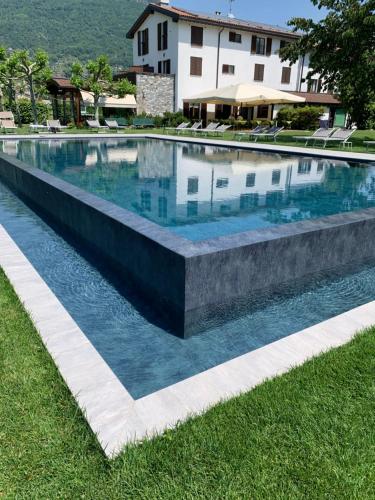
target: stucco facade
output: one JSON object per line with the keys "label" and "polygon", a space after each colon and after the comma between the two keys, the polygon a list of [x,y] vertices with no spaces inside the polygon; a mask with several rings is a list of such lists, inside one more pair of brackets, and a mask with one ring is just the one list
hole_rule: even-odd
{"label": "stucco facade", "polygon": [[[309,63],[308,58],[302,58],[295,64],[291,66],[290,81],[282,84],[282,75],[283,67],[289,67],[288,62],[282,62],[279,56],[280,44],[295,38],[294,34],[280,28],[270,27],[271,34],[254,29],[252,33],[248,27],[244,28],[241,20],[237,25],[235,20],[230,19],[231,24],[227,27],[220,25],[222,18],[218,18],[218,25],[210,25],[198,17],[191,20],[171,17],[170,11],[175,12],[171,7],[166,7],[166,13],[162,12],[164,5],[160,6],[155,4],[155,11],[150,5],[148,15],[140,18],[136,27],[133,31],[128,33],[128,37],[133,39],[133,62],[135,66],[149,66],[153,68],[155,73],[160,72],[160,63],[170,60],[170,72],[175,75],[175,111],[183,109],[183,100],[191,97],[198,93],[218,87],[245,82],[256,83],[277,89],[289,91],[307,91],[307,84],[304,80],[309,70]],[[272,42],[267,53],[261,54],[252,53],[252,42],[254,35],[266,40],[271,38]],[[158,51],[158,24],[167,22],[168,44],[167,49]],[[139,55],[138,44],[138,32],[148,30],[148,54]],[[203,41],[202,46],[192,45],[191,33],[192,27],[203,27]],[[191,75],[191,57],[202,59],[202,74],[198,76]],[[264,75],[262,81],[254,81],[256,64],[264,66]],[[230,41],[230,32],[241,34],[241,43]],[[233,74],[225,74],[223,65],[229,65],[233,67]]]}

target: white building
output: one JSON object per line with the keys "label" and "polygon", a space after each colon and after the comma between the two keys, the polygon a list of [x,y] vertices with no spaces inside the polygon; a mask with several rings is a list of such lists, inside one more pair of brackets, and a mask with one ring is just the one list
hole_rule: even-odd
{"label": "white building", "polygon": [[[315,94],[314,103],[319,104],[316,95],[322,88],[318,77],[309,84],[304,80],[310,68],[308,58],[302,58],[295,64],[290,67],[287,62],[282,62],[279,56],[279,51],[282,46],[297,38],[297,34],[283,28],[219,15],[198,14],[171,6],[168,0],[164,0],[149,4],[128,33],[127,37],[133,40],[133,65],[155,73],[175,75],[175,110],[182,110],[184,106],[183,100],[207,90],[245,82],[257,83],[281,90]],[[271,118],[272,108],[262,106],[250,111],[248,118]],[[218,109],[209,105],[208,112],[224,115],[230,113],[230,109]],[[322,103],[328,107],[338,102],[326,93]]]}

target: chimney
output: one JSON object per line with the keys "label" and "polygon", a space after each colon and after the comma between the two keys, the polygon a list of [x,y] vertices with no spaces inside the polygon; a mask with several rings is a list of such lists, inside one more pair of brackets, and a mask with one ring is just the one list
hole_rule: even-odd
{"label": "chimney", "polygon": [[159,0],[158,3],[161,6],[169,6],[170,4],[170,0]]}

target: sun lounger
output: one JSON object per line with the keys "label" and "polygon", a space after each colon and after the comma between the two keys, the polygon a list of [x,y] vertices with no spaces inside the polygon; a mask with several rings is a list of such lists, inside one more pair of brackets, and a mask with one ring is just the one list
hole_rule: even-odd
{"label": "sun lounger", "polygon": [[175,127],[166,127],[165,129],[169,134],[169,131],[177,132],[177,133],[182,130],[186,129],[190,124],[190,122],[184,122]]}
{"label": "sun lounger", "polygon": [[98,131],[99,132],[101,130],[107,130],[110,128],[106,125],[104,126],[100,125],[100,124],[99,120],[86,120],[87,126],[88,124],[89,129]]}
{"label": "sun lounger", "polygon": [[17,127],[13,119],[1,119],[0,122],[0,130],[4,132],[5,133],[14,133],[17,129]]}
{"label": "sun lounger", "polygon": [[215,129],[211,130],[213,131],[207,131],[208,135],[221,136],[223,136],[224,133],[232,127],[232,125],[221,125]]}
{"label": "sun lounger", "polygon": [[313,141],[317,139],[318,138],[326,138],[330,137],[332,133],[337,129],[333,128],[320,128],[314,132],[315,133],[310,136],[294,136],[293,138],[297,141],[301,140],[304,141],[306,146],[308,145],[309,141]]}
{"label": "sun lounger", "polygon": [[210,132],[212,132],[217,129],[220,125],[219,123],[211,122],[206,128],[202,129],[197,129],[193,132],[195,133],[206,134]]}
{"label": "sun lounger", "polygon": [[180,130],[180,133],[183,133],[192,131],[194,134],[194,131],[199,130],[202,126],[202,121],[198,121],[200,122],[195,122],[191,127],[187,127],[183,129]]}
{"label": "sun lounger", "polygon": [[41,124],[37,124],[31,123],[29,126],[31,132],[35,132],[37,133],[40,131],[48,131],[49,127],[46,125]]}
{"label": "sun lounger", "polygon": [[285,127],[280,127],[274,126],[267,130],[267,131],[254,134],[251,134],[252,137],[254,137],[256,143],[259,137],[263,139],[272,139],[276,142],[276,138],[284,128]]}
{"label": "sun lounger", "polygon": [[67,128],[67,126],[65,126],[61,125],[60,120],[47,120],[47,126],[49,130],[50,131],[55,133]]}
{"label": "sun lounger", "polygon": [[344,147],[346,146],[351,147],[352,147],[352,142],[349,142],[350,137],[353,135],[356,130],[357,129],[338,129],[330,136],[325,138],[323,137],[317,137],[314,139],[314,143],[318,141],[318,142],[321,141],[325,144],[323,146],[325,149],[328,143],[333,143],[337,142]]}
{"label": "sun lounger", "polygon": [[0,121],[3,120],[10,120],[15,121],[14,115],[12,111],[1,111],[0,114]]}
{"label": "sun lounger", "polygon": [[241,142],[242,138],[249,138],[254,135],[262,132],[266,132],[269,128],[268,126],[258,125],[258,126],[251,130],[247,132],[239,132],[235,133],[235,138],[238,138]]}
{"label": "sun lounger", "polygon": [[117,130],[124,129],[127,127],[123,125],[119,125],[117,120],[105,120],[105,123],[108,128],[112,130]]}

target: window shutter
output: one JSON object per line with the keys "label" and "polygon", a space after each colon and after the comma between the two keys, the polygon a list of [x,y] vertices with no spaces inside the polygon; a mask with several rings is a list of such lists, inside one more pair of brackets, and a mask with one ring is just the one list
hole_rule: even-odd
{"label": "window shutter", "polygon": [[283,67],[282,70],[282,76],[281,83],[285,84],[289,84],[291,79],[291,68],[289,67]]}
{"label": "window shutter", "polygon": [[142,34],[139,30],[138,33],[138,56],[142,56]]}
{"label": "window shutter", "polygon": [[162,61],[159,61],[158,64],[158,73],[161,74],[162,72]]}
{"label": "window shutter", "polygon": [[162,50],[162,24],[160,23],[158,23],[157,28],[158,34],[157,32],[158,40],[158,49],[159,51]]}
{"label": "window shutter", "polygon": [[145,29],[143,33],[144,33],[143,54],[143,55],[147,55],[149,52],[149,28]]}
{"label": "window shutter", "polygon": [[266,51],[266,55],[269,56],[271,55],[272,51],[272,38],[267,38]]}
{"label": "window shutter", "polygon": [[192,26],[191,29],[191,45],[193,46],[197,46],[202,47],[203,45],[203,28],[194,26]]}
{"label": "window shutter", "polygon": [[190,70],[190,74],[193,76],[202,76],[202,58],[196,57],[191,57]]}
{"label": "window shutter", "polygon": [[257,81],[263,81],[264,79],[264,65],[256,64],[255,63],[254,76],[254,80]]}
{"label": "window shutter", "polygon": [[165,21],[163,24],[163,50],[167,50],[168,48],[168,21]]}
{"label": "window shutter", "polygon": [[254,34],[252,37],[251,49],[251,53],[254,54],[256,53],[257,38]]}

